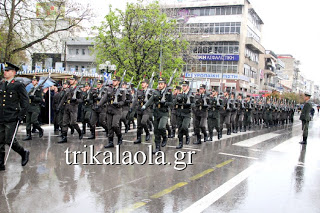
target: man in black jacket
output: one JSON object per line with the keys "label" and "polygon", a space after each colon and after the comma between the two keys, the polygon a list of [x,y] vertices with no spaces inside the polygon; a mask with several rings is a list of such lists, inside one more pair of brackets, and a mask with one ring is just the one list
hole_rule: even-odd
{"label": "man in black jacket", "polygon": [[[4,160],[5,156],[5,147],[6,143],[9,147],[12,140],[17,123],[22,121],[28,109],[29,105],[29,99],[24,85],[14,79],[16,73],[19,69],[18,67],[10,63],[5,63],[4,74],[4,80],[0,82],[0,170],[5,170]],[[18,142],[15,138],[12,144],[12,149],[19,154],[22,158],[22,166],[26,165],[29,159],[29,151],[24,149]]]}
{"label": "man in black jacket", "polygon": [[310,112],[312,108],[312,104],[310,103],[310,99],[311,95],[307,93],[306,93],[304,97],[305,103],[301,112],[300,119],[302,122],[303,137],[303,141],[300,142],[300,144],[307,144],[308,131],[309,123],[310,119],[311,121]]}

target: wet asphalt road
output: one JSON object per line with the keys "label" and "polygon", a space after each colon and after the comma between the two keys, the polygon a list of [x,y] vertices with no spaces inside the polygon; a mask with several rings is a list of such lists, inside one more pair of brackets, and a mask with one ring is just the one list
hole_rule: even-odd
{"label": "wet asphalt road", "polygon": [[[320,116],[315,115],[314,121],[310,122],[308,143],[307,147],[298,143],[302,139],[301,122],[295,116],[295,123],[270,129],[265,129],[257,126],[251,131],[227,136],[224,132],[222,140],[218,141],[215,135],[215,141],[194,145],[184,146],[183,153],[176,153],[177,139],[170,139],[167,146],[163,149],[165,156],[165,161],[172,163],[165,165],[148,165],[149,161],[155,162],[155,157],[151,161],[148,149],[151,143],[133,144],[135,137],[135,129],[124,135],[124,142],[120,149],[120,162],[125,151],[131,151],[133,158],[138,151],[144,151],[147,162],[143,165],[136,164],[143,161],[143,154],[139,152],[137,161],[134,165],[83,165],[90,162],[90,158],[85,162],[84,153],[90,156],[90,147],[96,152],[111,151],[113,155],[110,159],[111,152],[105,153],[109,157],[106,161],[117,161],[116,148],[106,150],[103,146],[107,143],[104,132],[100,128],[96,140],[92,141],[85,139],[79,141],[77,133],[68,137],[68,144],[56,144],[59,139],[53,131],[53,127],[45,127],[45,136],[39,140],[37,134],[33,134],[33,140],[26,142],[20,141],[25,135],[25,127],[21,126],[17,137],[20,143],[31,152],[29,164],[22,168],[20,164],[20,158],[17,153],[11,152],[5,171],[0,171],[0,212],[126,212],[284,212],[320,212]],[[78,157],[78,165],[69,165],[65,162],[74,163],[73,153],[66,155],[67,148],[70,152],[77,151],[82,152]],[[185,157],[178,166],[175,162],[175,153],[180,158],[184,153]],[[102,163],[104,158],[103,153],[96,158]],[[181,171],[176,170],[183,167],[187,167]],[[164,159],[159,157],[158,162]]]}

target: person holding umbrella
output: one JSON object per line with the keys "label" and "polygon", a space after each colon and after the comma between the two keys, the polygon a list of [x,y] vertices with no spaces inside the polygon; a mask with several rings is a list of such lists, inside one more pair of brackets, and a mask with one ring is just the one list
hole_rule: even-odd
{"label": "person holding umbrella", "polygon": [[[19,124],[23,119],[29,107],[29,100],[27,92],[24,85],[20,82],[15,80],[16,72],[20,69],[15,65],[8,62],[4,64],[4,79],[0,83],[0,170],[5,170],[6,161],[4,160],[5,156],[5,146],[6,144],[10,146],[16,152],[23,158],[21,162],[22,166],[26,165],[29,159],[29,154],[30,152],[22,147],[15,138],[15,136]],[[8,154],[9,156],[10,148]]]}

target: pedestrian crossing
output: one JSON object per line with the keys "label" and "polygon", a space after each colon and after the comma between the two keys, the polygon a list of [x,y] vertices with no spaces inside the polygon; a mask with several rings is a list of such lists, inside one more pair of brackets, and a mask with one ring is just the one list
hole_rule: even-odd
{"label": "pedestrian crossing", "polygon": [[234,144],[232,144],[236,146],[247,147],[251,147],[258,144],[262,142],[276,137],[279,136],[279,133],[277,133],[271,132],[273,133],[269,133],[261,135],[251,138],[248,139]]}

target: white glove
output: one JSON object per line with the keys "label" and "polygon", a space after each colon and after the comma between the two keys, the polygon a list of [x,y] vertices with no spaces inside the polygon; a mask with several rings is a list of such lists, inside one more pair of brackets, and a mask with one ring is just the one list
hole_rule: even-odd
{"label": "white glove", "polygon": [[146,106],[144,104],[141,108],[141,110],[145,110],[146,108]]}

